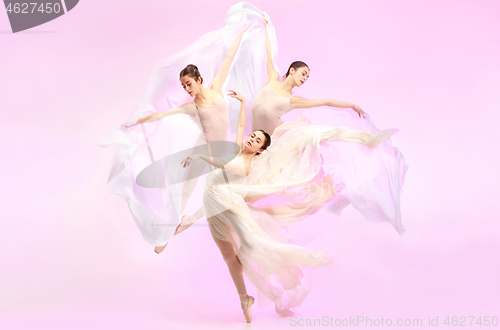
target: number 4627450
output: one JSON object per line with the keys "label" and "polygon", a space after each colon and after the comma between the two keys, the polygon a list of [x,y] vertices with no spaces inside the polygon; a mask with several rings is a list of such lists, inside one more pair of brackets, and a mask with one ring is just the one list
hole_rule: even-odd
{"label": "number 4627450", "polygon": [[[25,13],[27,14],[36,12],[43,13],[59,13],[61,10],[61,5],[58,3],[39,3],[41,4],[35,3],[9,3],[5,10],[9,13]],[[29,9],[31,5],[31,10]]]}
{"label": "number 4627450", "polygon": [[490,322],[490,316],[478,317],[476,321],[474,322],[475,316],[469,316],[467,317],[463,316],[459,317],[457,316],[453,316],[450,322],[450,317],[448,316],[443,323],[449,326],[451,325],[454,326],[467,326],[466,322],[468,317],[470,319],[469,326],[470,326],[474,323],[478,325],[483,326],[497,326],[498,324],[498,317],[496,316],[492,316]]}

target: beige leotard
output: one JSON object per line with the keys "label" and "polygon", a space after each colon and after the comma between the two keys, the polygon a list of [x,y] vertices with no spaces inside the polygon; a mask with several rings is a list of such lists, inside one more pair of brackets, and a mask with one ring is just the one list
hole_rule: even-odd
{"label": "beige leotard", "polygon": [[206,107],[202,107],[195,104],[198,110],[201,125],[207,142],[214,141],[226,141],[227,139],[229,123],[229,118],[226,101],[219,94],[212,90],[211,91],[217,94],[217,99],[216,103],[212,106]]}
{"label": "beige leotard", "polygon": [[268,84],[256,95],[252,108],[252,130],[262,129],[271,135],[277,127],[281,125],[283,122],[280,117],[291,110],[291,97],[280,96],[275,94],[271,89],[270,84]]}

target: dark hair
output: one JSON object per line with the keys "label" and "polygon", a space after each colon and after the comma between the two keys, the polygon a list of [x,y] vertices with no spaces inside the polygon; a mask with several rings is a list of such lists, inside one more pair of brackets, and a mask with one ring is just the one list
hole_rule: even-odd
{"label": "dark hair", "polygon": [[196,66],[192,64],[188,64],[180,73],[180,78],[182,78],[184,76],[189,75],[193,77],[196,81],[199,78],[201,78],[201,83],[203,83],[203,78],[202,78],[198,69],[197,66]]}
{"label": "dark hair", "polygon": [[[264,135],[266,140],[265,141],[261,147],[261,149],[262,149],[266,150],[269,146],[271,143],[271,139],[270,135],[266,132],[264,130],[260,129],[261,130],[255,130],[262,132]],[[256,155],[259,155],[261,153],[256,153]]]}
{"label": "dark hair", "polygon": [[296,70],[302,67],[307,67],[309,69],[308,65],[305,63],[301,61],[296,61],[292,63],[291,64],[285,76],[285,79],[289,75],[291,68],[294,68]]}

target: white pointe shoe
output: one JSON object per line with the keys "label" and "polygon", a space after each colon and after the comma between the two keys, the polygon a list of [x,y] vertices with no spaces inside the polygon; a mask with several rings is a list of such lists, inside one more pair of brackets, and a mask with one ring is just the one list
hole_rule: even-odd
{"label": "white pointe shoe", "polygon": [[[245,318],[247,323],[251,323],[252,319],[251,314],[251,307],[254,303],[254,298],[251,296],[249,296],[245,293],[240,295],[241,306],[244,313]],[[242,301],[242,297],[243,295],[243,299]]]}

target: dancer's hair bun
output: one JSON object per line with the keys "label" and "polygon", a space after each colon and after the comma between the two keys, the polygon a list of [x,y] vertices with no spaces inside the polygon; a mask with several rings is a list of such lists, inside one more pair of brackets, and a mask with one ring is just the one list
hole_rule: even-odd
{"label": "dancer's hair bun", "polygon": [[291,68],[294,68],[296,70],[302,67],[307,67],[309,69],[308,65],[304,62],[300,61],[296,61],[292,63],[291,64],[285,76],[285,79],[289,75]]}
{"label": "dancer's hair bun", "polygon": [[196,81],[199,78],[201,78],[201,83],[203,83],[203,78],[202,78],[198,69],[196,65],[190,64],[189,63],[180,73],[180,78],[182,78],[184,76],[189,75],[193,77]]}
{"label": "dancer's hair bun", "polygon": [[[266,140],[263,144],[261,148],[262,149],[264,149],[264,151],[270,146],[271,142],[271,138],[269,134],[263,130],[261,129],[257,130],[261,132],[265,135]],[[260,153],[256,153],[256,155],[262,154]]]}

